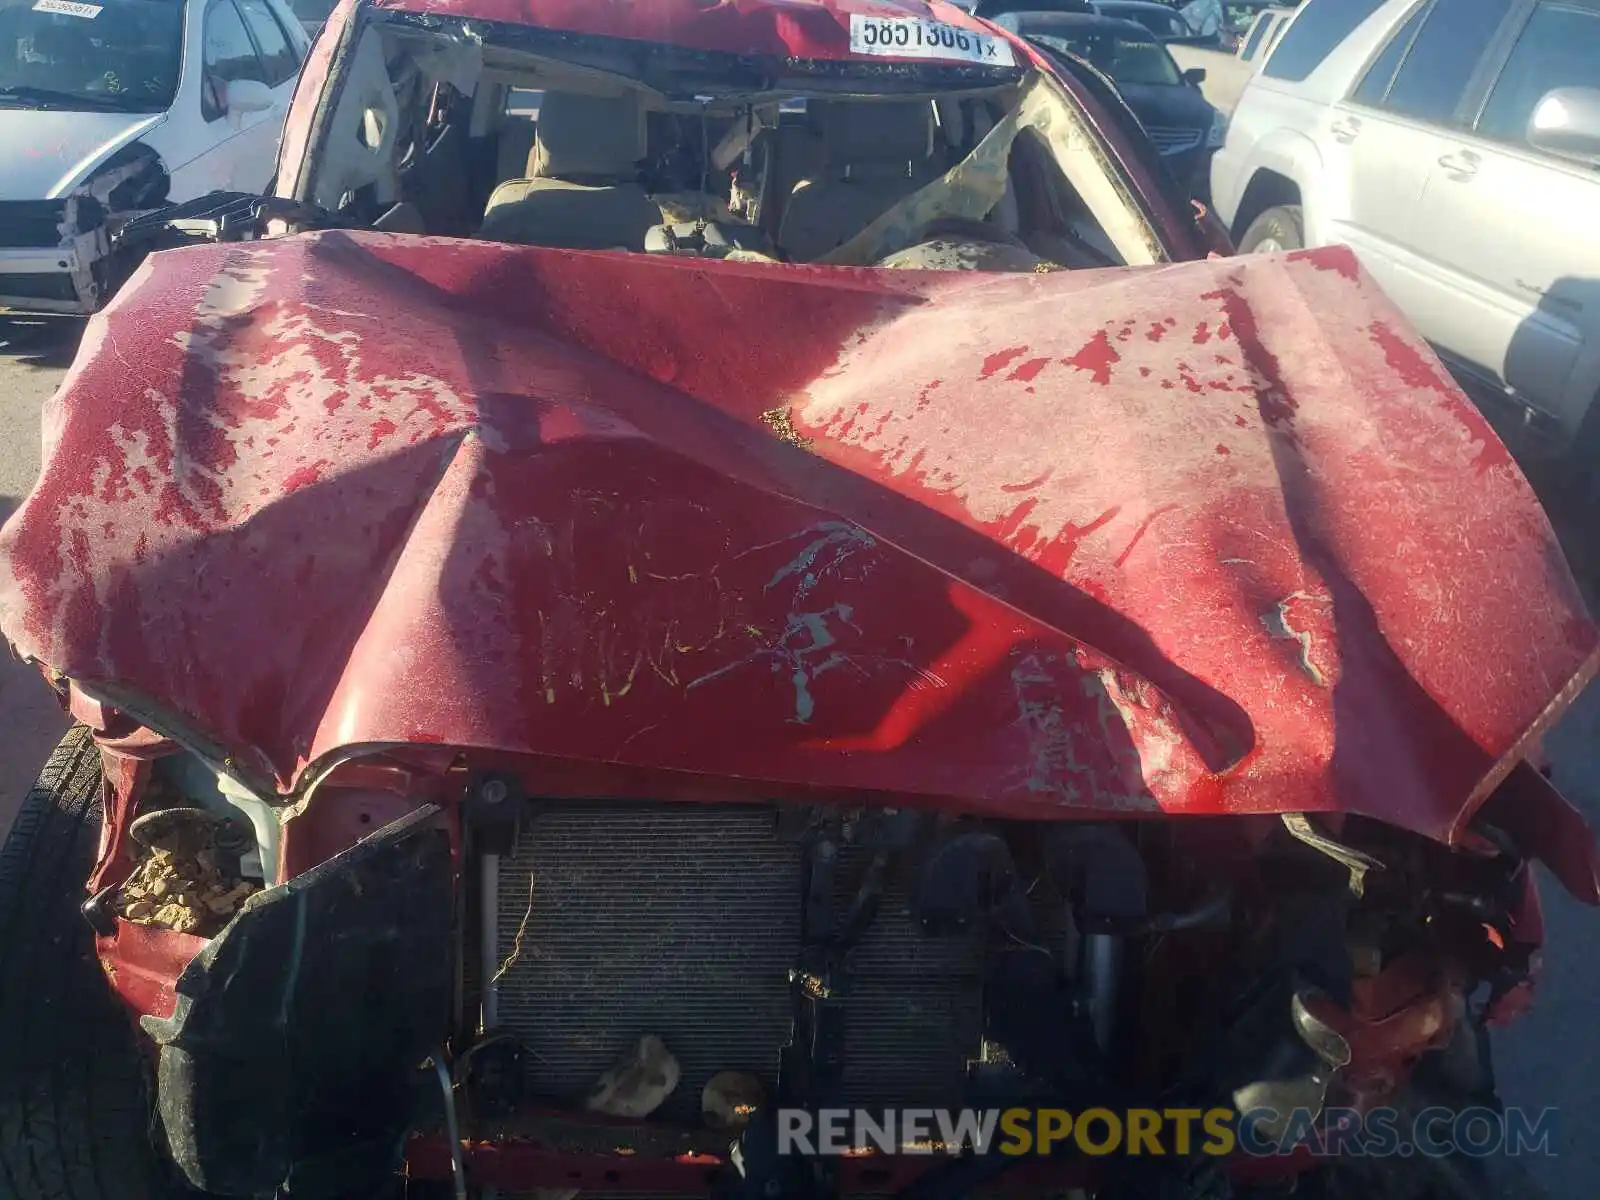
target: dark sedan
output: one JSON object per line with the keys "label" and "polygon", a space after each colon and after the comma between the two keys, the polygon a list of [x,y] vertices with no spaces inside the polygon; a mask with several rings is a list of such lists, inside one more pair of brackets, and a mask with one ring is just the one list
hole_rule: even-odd
{"label": "dark sedan", "polygon": [[1223,144],[1227,119],[1203,98],[1198,85],[1205,77],[1202,69],[1180,70],[1165,47],[1142,24],[1092,14],[1030,11],[1006,13],[995,18],[996,23],[1024,37],[1049,55],[1069,55],[1088,63],[1111,79],[1142,125],[1176,179],[1197,194],[1204,194],[1211,155]]}

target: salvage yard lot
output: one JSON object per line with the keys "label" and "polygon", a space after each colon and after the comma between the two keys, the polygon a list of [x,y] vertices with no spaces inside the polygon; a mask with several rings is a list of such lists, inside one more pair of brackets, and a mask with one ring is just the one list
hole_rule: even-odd
{"label": "salvage yard lot", "polygon": [[[1600,1027],[1593,1019],[1593,997],[1600,992],[1600,914],[1577,905],[1552,886],[1545,888],[1549,934],[1544,985],[1534,1015],[1499,1045],[1499,1068],[1506,1101],[1537,1109],[1553,1105],[1563,1110],[1558,1159],[1539,1161],[1535,1171],[1559,1198],[1592,1194],[1591,1180],[1600,1166],[1600,1145],[1582,1135],[1600,1112],[1600,1075],[1570,1068],[1600,1055]],[[8,516],[33,483],[39,464],[40,408],[60,380],[75,348],[78,325],[64,321],[13,319],[0,315],[0,517]],[[0,664],[0,715],[5,732],[0,741],[0,836],[5,831],[43,760],[67,723],[47,691],[30,669],[10,661]],[[1592,687],[1548,741],[1559,785],[1600,826],[1600,687]],[[1574,562],[1580,566],[1592,608],[1600,594],[1600,522],[1590,515],[1558,511],[1555,515]],[[1590,543],[1579,540],[1586,525]]]}

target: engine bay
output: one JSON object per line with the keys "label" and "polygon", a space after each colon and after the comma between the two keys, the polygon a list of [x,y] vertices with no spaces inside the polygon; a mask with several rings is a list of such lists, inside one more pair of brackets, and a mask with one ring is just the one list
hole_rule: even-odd
{"label": "engine bay", "polygon": [[[1516,943],[1516,869],[1506,860],[1464,860],[1383,828],[1352,823],[1334,840],[1302,820],[1035,824],[982,822],[909,810],[540,801],[524,794],[510,777],[487,776],[464,810],[469,857],[455,1116],[469,1142],[525,1142],[624,1156],[631,1169],[693,1153],[715,1162],[731,1142],[750,1148],[778,1110],[986,1110],[1035,1105],[1343,1111],[1387,1100],[1429,1053],[1476,1038],[1519,974],[1500,950]],[[980,1156],[943,1167],[951,1195],[961,1194],[997,1164]],[[768,1180],[745,1171],[733,1194],[830,1194],[761,1190],[795,1165],[785,1164]],[[842,1194],[878,1188],[849,1187],[827,1162],[816,1166]]]}
{"label": "engine bay", "polygon": [[[314,805],[283,822],[281,843],[251,837],[252,803],[208,778],[190,754],[158,757],[131,822],[132,873],[100,894],[90,918],[200,934],[204,947],[178,981],[176,1009],[142,1022],[161,1049],[161,1111],[174,1157],[193,1180],[227,1195],[288,1170],[308,1194],[339,1173],[384,1162],[386,1129],[408,1125],[407,1171],[416,1179],[472,1179],[476,1185],[741,1196],[956,1195],[1036,1179],[999,1154],[930,1156],[921,1141],[812,1160],[762,1155],[781,1113],[1129,1109],[1335,1114],[1388,1104],[1453,1060],[1457,1103],[1481,1101],[1493,1084],[1460,1070],[1500,1012],[1514,1009],[1533,969],[1526,866],[1486,823],[1482,846],[1467,855],[1359,818],[1331,833],[1306,817],[1008,823],[917,808],[541,798],[519,773],[458,767],[404,800],[371,788],[399,763],[337,771]],[[196,927],[181,910],[143,912],[151,866],[201,842],[228,862],[250,897],[224,927]],[[1174,1161],[1122,1158],[1091,1164],[1105,1195],[1146,1195],[1156,1175],[1191,1182],[1223,1166],[1196,1153]],[[381,1082],[393,1103],[367,1107],[364,1141],[345,1145],[336,1114]],[[251,1035],[279,1004],[295,1034],[288,1057]],[[352,1002],[384,1015],[384,1037],[348,1040]],[[262,1084],[291,1102],[274,1116],[260,1110]],[[299,942],[298,925],[339,933]],[[1083,1174],[1067,1148],[1061,1180]],[[1286,1127],[1261,1128],[1256,1140],[1291,1136]]]}

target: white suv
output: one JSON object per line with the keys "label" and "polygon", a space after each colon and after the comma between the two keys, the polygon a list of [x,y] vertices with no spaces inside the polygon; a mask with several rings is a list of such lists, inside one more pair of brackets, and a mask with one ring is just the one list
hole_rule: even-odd
{"label": "white suv", "polygon": [[1344,242],[1450,364],[1484,391],[1515,401],[1524,420],[1574,450],[1573,463],[1600,486],[1600,129],[1600,0],[1307,0],[1243,93],[1212,169],[1212,198],[1242,252]]}
{"label": "white suv", "polygon": [[56,313],[91,313],[105,301],[128,266],[113,254],[112,234],[139,213],[218,190],[262,191],[270,181],[284,120],[309,43],[305,31],[282,0],[0,0],[0,307]]}

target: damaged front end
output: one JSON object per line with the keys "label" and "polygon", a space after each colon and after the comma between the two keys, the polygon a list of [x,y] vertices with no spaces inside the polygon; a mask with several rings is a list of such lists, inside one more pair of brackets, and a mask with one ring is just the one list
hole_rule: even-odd
{"label": "damaged front end", "polygon": [[[1582,820],[1527,760],[1600,663],[1597,635],[1531,490],[1492,434],[1344,251],[1113,270],[998,274],[783,266],[328,231],[155,256],[90,331],[53,414],[41,482],[0,535],[0,622],[20,654],[47,666],[100,746],[105,824],[87,906],[102,967],[146,1038],[164,1150],[191,1183],[215,1194],[345,1200],[402,1177],[410,1187],[789,1197],[1089,1192],[1099,1198],[1246,1195],[1302,1177],[1388,1199],[1420,1183],[1489,1195],[1454,1157],[1415,1156],[1399,1183],[1338,1150],[1366,1113],[1495,1107],[1482,1030],[1527,1006],[1543,938],[1533,861],[1590,904],[1600,900],[1600,857]],[[1228,1114],[1228,1154],[1198,1134],[1155,1155],[1092,1153],[1066,1139],[1037,1154],[950,1154],[960,1137],[809,1151],[779,1140],[794,1114],[1008,1109]]]}
{"label": "damaged front end", "polygon": [[[1281,817],[1010,822],[825,797],[707,803],[580,795],[556,765],[421,745],[377,750],[330,770],[297,805],[269,812],[226,775],[72,689],[74,712],[100,724],[111,824],[88,912],[108,975],[150,1040],[165,1149],[190,1183],[218,1196],[364,1197],[396,1175],[471,1188],[767,1197],[1033,1195],[1074,1186],[1100,1197],[1249,1195],[1341,1161],[1353,1195],[1391,1196],[1341,1128],[1382,1108],[1480,1109],[1498,1103],[1480,1058],[1486,1027],[1520,1011],[1535,974],[1543,930],[1524,846],[1485,817],[1462,852],[1370,821]],[[1225,1156],[1200,1134],[1160,1158],[1087,1155],[1069,1139],[1042,1155],[965,1154],[952,1144],[863,1145],[846,1154],[777,1154],[778,1122],[832,1110],[1013,1110],[1239,1113]],[[1496,1196],[1457,1162],[1426,1160],[1419,1166],[1457,1183],[1435,1196]],[[1520,770],[1494,805],[1551,803]]]}
{"label": "damaged front end", "polygon": [[116,247],[116,237],[126,223],[166,205],[170,183],[166,167],[153,149],[137,140],[118,149],[81,184],[58,198],[41,200],[0,200],[0,308],[46,313],[87,314],[98,310],[137,267],[140,256]]}

